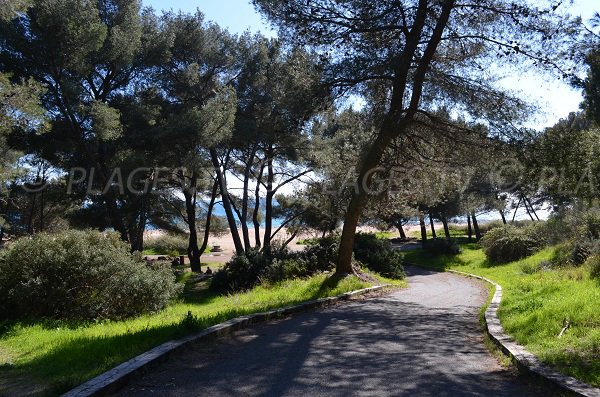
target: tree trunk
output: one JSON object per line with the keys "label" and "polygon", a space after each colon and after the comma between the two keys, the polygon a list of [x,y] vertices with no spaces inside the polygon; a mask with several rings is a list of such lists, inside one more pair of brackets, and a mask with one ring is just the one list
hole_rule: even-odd
{"label": "tree trunk", "polygon": [[146,226],[147,220],[147,212],[146,208],[147,198],[147,193],[144,193],[141,198],[141,201],[139,215],[137,228],[135,238],[132,242],[132,251],[143,252],[144,248],[144,234]]}
{"label": "tree trunk", "polygon": [[537,220],[537,221],[541,221],[540,220],[533,206],[527,196],[524,196],[524,199],[529,206],[533,214]]}
{"label": "tree trunk", "polygon": [[467,215],[468,227],[468,241],[470,242],[472,241],[473,229],[472,231],[471,215],[469,214]]}
{"label": "tree trunk", "polygon": [[211,194],[211,198],[207,210],[207,216],[205,224],[204,235],[202,244],[199,250],[200,257],[205,251],[207,247],[210,234],[210,230],[212,215],[216,199],[217,192],[219,187],[217,179],[215,177]]}
{"label": "tree trunk", "polygon": [[424,214],[420,213],[419,215],[420,229],[422,244],[423,248],[424,248],[427,242],[427,232]]}
{"label": "tree trunk", "polygon": [[503,224],[506,225],[507,223],[507,221],[504,213],[503,210],[499,210],[499,214],[500,213]]}
{"label": "tree trunk", "polygon": [[270,254],[271,246],[272,221],[273,211],[273,197],[274,193],[273,190],[274,174],[273,167],[272,150],[272,146],[267,154],[268,157],[267,162],[267,179],[265,211],[265,229],[263,241],[263,251],[268,255]]}
{"label": "tree trunk", "polygon": [[532,213],[531,213],[526,199],[525,201],[524,199],[523,203],[527,213],[532,221],[534,221],[534,219]]}
{"label": "tree trunk", "polygon": [[255,145],[250,156],[245,168],[244,173],[243,189],[241,214],[242,232],[245,250],[247,253],[251,248],[250,239],[248,225],[248,200],[249,196],[248,192],[249,186],[249,182],[252,165],[253,165],[256,153],[256,145]]}
{"label": "tree trunk", "polygon": [[[42,232],[44,231],[44,219],[45,199],[44,190],[43,187],[40,193],[40,221],[39,223],[40,227],[39,231]],[[45,180],[41,183],[45,184]]]}
{"label": "tree trunk", "polygon": [[432,233],[432,237],[433,239],[437,239],[437,235],[435,229],[433,217],[431,213],[429,213],[430,228],[431,228]]}
{"label": "tree trunk", "polygon": [[401,223],[398,223],[397,226],[398,232],[399,230],[400,238],[403,240],[407,240],[407,237],[405,232]]}
{"label": "tree trunk", "polygon": [[444,231],[446,239],[450,239],[451,237],[448,225],[448,221],[446,216],[444,215],[442,215],[441,220],[443,224]]}
{"label": "tree trunk", "polygon": [[514,222],[515,220],[518,209],[520,207],[522,200],[522,199],[521,197],[516,207],[515,206],[515,210],[513,214],[512,221],[510,222]]}
{"label": "tree trunk", "polygon": [[225,176],[221,170],[221,165],[220,165],[216,149],[212,148],[210,150],[211,160],[215,170],[220,189],[222,200],[222,204],[224,208],[237,255],[241,255],[244,253],[244,249],[237,227],[234,215],[230,204],[226,180]]}
{"label": "tree trunk", "polygon": [[188,258],[190,262],[190,267],[192,272],[201,272],[200,251],[198,245],[198,240],[196,224],[196,214],[197,192],[197,172],[194,170],[191,177],[189,187],[184,186],[183,192],[185,200],[186,212],[186,221],[188,226],[189,234],[187,253]]}
{"label": "tree trunk", "polygon": [[284,248],[291,243],[298,234],[298,230],[295,230],[288,239],[282,244],[282,248]]}
{"label": "tree trunk", "polygon": [[34,229],[33,225],[34,219],[35,208],[37,196],[37,193],[33,193],[30,210],[29,212],[28,227],[28,234],[32,235],[33,233],[34,235]]}
{"label": "tree trunk", "polygon": [[365,192],[361,194],[354,194],[351,200],[345,216],[338,256],[338,260],[336,268],[336,272],[338,275],[353,274],[352,262],[354,239],[356,234],[356,230],[362,210],[365,204],[367,197],[367,193]]}
{"label": "tree trunk", "polygon": [[255,191],[255,203],[253,213],[253,220],[255,239],[255,246],[260,249],[261,245],[260,226],[261,224],[258,219],[260,208],[260,188],[264,171],[264,162],[262,162],[260,168],[259,174],[257,178],[256,186]]}
{"label": "tree trunk", "polygon": [[3,243],[4,235],[5,233],[5,229],[2,227],[0,227],[0,247],[2,247]]}
{"label": "tree trunk", "polygon": [[479,229],[477,220],[476,216],[475,211],[472,211],[471,213],[472,223],[473,221],[473,226],[477,242],[478,241],[480,240],[482,236],[481,235],[480,229]]}

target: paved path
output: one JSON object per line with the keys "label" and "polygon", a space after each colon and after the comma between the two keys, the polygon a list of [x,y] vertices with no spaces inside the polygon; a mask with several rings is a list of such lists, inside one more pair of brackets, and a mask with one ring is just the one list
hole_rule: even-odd
{"label": "paved path", "polygon": [[384,297],[357,301],[317,311],[296,315],[291,318],[252,327],[206,346],[198,347],[179,355],[121,390],[121,396],[400,396],[539,396],[526,382],[499,366],[483,345],[482,332],[478,323],[478,314],[487,293],[481,283],[454,275],[408,268],[410,288]]}

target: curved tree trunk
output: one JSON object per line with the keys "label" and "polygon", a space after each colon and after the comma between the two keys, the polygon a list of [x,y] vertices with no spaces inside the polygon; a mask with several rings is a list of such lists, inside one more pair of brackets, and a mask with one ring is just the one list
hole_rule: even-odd
{"label": "curved tree trunk", "polygon": [[503,224],[506,225],[507,223],[507,221],[504,213],[503,210],[499,210],[499,214],[500,213]]}
{"label": "curved tree trunk", "polygon": [[399,230],[400,238],[403,240],[407,240],[407,237],[405,232],[401,223],[400,222],[397,226],[398,232]]}
{"label": "curved tree trunk", "polygon": [[442,214],[441,219],[443,226],[446,239],[450,239],[451,237],[449,229],[447,217],[446,216]]}
{"label": "curved tree trunk", "polygon": [[431,228],[432,233],[432,237],[433,239],[437,239],[437,235],[435,229],[433,217],[431,213],[429,213],[430,228]]}

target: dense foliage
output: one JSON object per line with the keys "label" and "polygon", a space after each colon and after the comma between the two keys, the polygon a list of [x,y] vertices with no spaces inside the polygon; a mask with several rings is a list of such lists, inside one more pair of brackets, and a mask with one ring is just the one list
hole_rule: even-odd
{"label": "dense foliage", "polygon": [[404,269],[402,263],[402,254],[398,251],[393,249],[389,240],[377,238],[376,234],[358,233],[355,238],[354,247],[354,253],[355,259],[365,265],[368,269],[378,273],[388,278],[401,279],[405,277]]}
{"label": "dense foliage", "polygon": [[544,246],[545,237],[536,225],[521,227],[510,225],[505,226],[492,229],[484,236],[480,242],[483,247],[488,260],[492,263],[505,263],[514,261],[528,256],[536,252]]}
{"label": "dense foliage", "polygon": [[0,317],[15,319],[38,319],[42,318],[84,320],[125,318],[148,312],[157,311],[165,307],[180,291],[170,268],[162,265],[149,266],[137,256],[130,253],[127,245],[114,234],[106,235],[96,232],[79,232],[72,231],[56,234],[39,234],[32,238],[22,238],[12,244],[0,258]]}

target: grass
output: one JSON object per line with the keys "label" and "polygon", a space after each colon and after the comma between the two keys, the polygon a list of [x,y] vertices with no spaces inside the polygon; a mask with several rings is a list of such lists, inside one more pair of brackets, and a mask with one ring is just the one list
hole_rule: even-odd
{"label": "grass", "polygon": [[[451,269],[483,276],[499,283],[503,288],[503,298],[498,314],[505,331],[544,362],[553,366],[563,373],[580,379],[594,386],[600,386],[600,282],[590,278],[588,270],[584,267],[577,268],[565,267],[546,271],[542,270],[532,272],[541,261],[548,260],[552,257],[556,248],[551,247],[522,260],[503,265],[490,266],[482,250],[475,244],[464,244],[462,253],[456,256],[446,256],[434,257],[422,251],[407,252],[405,256],[406,261],[440,270]],[[571,325],[562,338],[558,337],[565,321],[569,321]]]}
{"label": "grass", "polygon": [[[467,232],[461,228],[457,227],[449,227],[450,237],[454,238],[466,236]],[[421,233],[419,229],[410,231],[408,234],[408,237],[415,238],[421,238]],[[440,227],[436,227],[436,234],[437,238],[445,238],[444,228]],[[427,231],[427,235],[428,239],[432,239],[433,237],[431,230],[428,224]]]}
{"label": "grass", "polygon": [[[12,387],[25,387],[29,384],[41,384],[45,395],[59,394],[143,352],[168,340],[176,338],[238,316],[269,310],[327,296],[332,296],[370,286],[370,284],[353,277],[337,280],[324,275],[319,275],[306,279],[289,280],[268,287],[259,286],[247,292],[226,296],[218,296],[208,290],[205,283],[194,282],[192,273],[181,273],[178,281],[187,283],[182,300],[160,312],[124,321],[109,321],[87,324],[72,325],[56,322],[29,324],[19,323],[4,327],[0,332],[0,378],[13,379]],[[3,381],[0,381],[0,396],[3,392]],[[393,282],[394,285],[403,286],[405,282]],[[391,280],[379,279],[386,282]]]}
{"label": "grass", "polygon": [[382,239],[386,240],[395,237],[395,233],[386,231],[379,231],[375,233],[375,235],[378,239]]}

